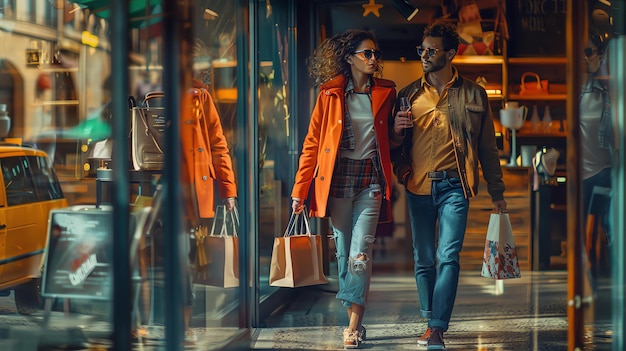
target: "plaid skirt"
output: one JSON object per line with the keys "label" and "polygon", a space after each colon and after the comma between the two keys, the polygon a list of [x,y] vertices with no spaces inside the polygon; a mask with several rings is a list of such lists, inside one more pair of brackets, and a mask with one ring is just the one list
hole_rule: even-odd
{"label": "plaid skirt", "polygon": [[345,198],[354,197],[372,184],[378,184],[384,188],[381,166],[378,157],[376,156],[372,158],[359,160],[346,158],[341,158],[335,168],[330,189],[330,196],[337,198]]}

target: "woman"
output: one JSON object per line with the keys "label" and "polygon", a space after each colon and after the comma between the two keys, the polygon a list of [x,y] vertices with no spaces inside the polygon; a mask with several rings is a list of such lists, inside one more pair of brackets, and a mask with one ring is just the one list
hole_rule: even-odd
{"label": "woman", "polygon": [[[608,246],[612,242],[611,223],[609,216],[611,203],[610,195],[603,195],[602,190],[609,192],[612,186],[612,172],[617,152],[615,143],[616,137],[616,131],[613,127],[614,123],[608,89],[608,65],[606,61],[607,38],[602,34],[592,30],[589,35],[588,45],[584,50],[587,78],[581,92],[580,105],[580,123],[582,162],[583,190],[583,210],[587,215],[584,220],[586,229],[587,216],[594,215],[603,226],[607,236]],[[587,247],[589,258],[592,262],[592,274],[600,272],[601,257],[597,257],[592,247]]]}
{"label": "woman", "polygon": [[321,87],[304,143],[292,193],[292,207],[295,213],[301,211],[312,182],[314,188],[310,202],[310,216],[323,217],[330,215],[333,227],[338,263],[339,289],[337,297],[347,309],[350,324],[344,331],[344,348],[359,348],[359,344],[365,337],[365,329],[361,324],[365,308],[371,273],[371,252],[381,209],[387,217],[391,210],[388,200],[391,194],[392,175],[389,150],[388,127],[396,94],[394,82],[373,77],[381,71],[381,54],[371,33],[358,30],[349,30],[322,42],[309,61],[309,73]]}

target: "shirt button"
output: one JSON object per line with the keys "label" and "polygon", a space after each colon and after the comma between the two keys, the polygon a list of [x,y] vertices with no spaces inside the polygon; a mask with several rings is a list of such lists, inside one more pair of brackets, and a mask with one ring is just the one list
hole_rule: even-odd
{"label": "shirt button", "polygon": [[342,122],[342,120],[338,120],[338,124],[341,124]]}
{"label": "shirt button", "polygon": [[198,152],[203,152],[204,151],[203,148],[198,148]]}
{"label": "shirt button", "polygon": [[329,153],[330,151],[329,147],[328,149],[327,147],[325,150],[326,153]]}
{"label": "shirt button", "polygon": [[379,125],[383,125],[383,121],[381,120],[379,120]]}
{"label": "shirt button", "polygon": [[326,178],[323,176],[321,176],[320,179],[322,181]]}
{"label": "shirt button", "polygon": [[331,93],[328,91],[326,91],[325,94],[328,95]]}
{"label": "shirt button", "polygon": [[202,176],[202,180],[205,181],[209,178],[206,176]]}

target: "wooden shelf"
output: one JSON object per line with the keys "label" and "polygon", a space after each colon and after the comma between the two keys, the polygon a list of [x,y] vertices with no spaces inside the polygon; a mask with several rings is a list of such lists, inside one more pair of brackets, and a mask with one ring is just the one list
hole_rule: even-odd
{"label": "wooden shelf", "polygon": [[509,94],[509,100],[513,100],[526,101],[530,100],[533,101],[563,101],[567,99],[567,94],[558,94],[536,95],[527,95],[513,94]]}
{"label": "wooden shelf", "polygon": [[504,60],[502,56],[482,55],[456,55],[451,63],[460,65],[462,64],[477,65],[481,64],[496,65],[500,65],[504,63]]}
{"label": "wooden shelf", "polygon": [[521,65],[528,64],[567,64],[567,57],[508,57],[508,64],[517,64]]}

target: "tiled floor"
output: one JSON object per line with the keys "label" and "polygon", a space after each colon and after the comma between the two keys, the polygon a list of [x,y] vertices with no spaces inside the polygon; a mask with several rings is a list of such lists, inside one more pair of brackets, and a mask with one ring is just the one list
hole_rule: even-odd
{"label": "tiled floor", "polygon": [[[506,351],[538,350],[555,351],[567,350],[567,276],[566,271],[522,272],[522,278],[496,283],[489,279],[480,277],[478,271],[463,271],[460,281],[457,299],[450,327],[445,339],[448,350]],[[330,275],[328,285],[299,289],[298,299],[286,309],[273,314],[260,328],[253,330],[250,344],[245,337],[243,349],[264,350],[342,350],[341,331],[348,323],[345,311],[335,298],[336,280]],[[102,308],[79,306],[82,312],[66,316],[60,311],[52,312],[49,328],[42,328],[42,316],[21,316],[16,313],[12,297],[0,297],[0,350],[106,350],[111,348],[110,337],[111,327]],[[389,264],[384,271],[374,271],[367,312],[363,321],[368,331],[368,338],[361,348],[375,350],[421,350],[426,348],[417,346],[416,337],[426,329],[426,321],[419,319],[415,282],[405,264]],[[611,290],[609,280],[600,280],[593,310],[586,313],[590,321],[586,336],[587,344],[584,350],[611,350]],[[231,350],[233,345],[222,346],[243,331],[235,327],[212,326],[194,328],[199,341],[185,346],[185,350]],[[148,330],[149,338],[145,343],[134,345],[133,350],[151,351],[166,350],[163,327],[153,326]]]}
{"label": "tiled floor", "polygon": [[[509,280],[499,284],[474,272],[462,273],[456,302],[449,330],[445,335],[447,350],[503,350],[512,351],[541,350],[552,351],[567,350],[567,323],[566,310],[567,296],[566,271],[550,271],[546,272],[524,272],[521,279]],[[346,313],[334,296],[333,282],[327,286],[303,290],[296,303],[287,310],[267,320],[266,327],[254,332],[252,344],[253,350],[331,350],[342,349],[341,331],[348,323]],[[426,349],[417,346],[416,337],[426,329],[426,322],[418,318],[418,310],[415,284],[412,273],[386,274],[374,273],[367,310],[364,320],[368,333],[367,341],[362,344],[362,349],[383,350],[405,350]],[[593,328],[589,327],[586,350],[610,350],[610,325],[597,318]]]}

